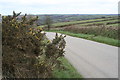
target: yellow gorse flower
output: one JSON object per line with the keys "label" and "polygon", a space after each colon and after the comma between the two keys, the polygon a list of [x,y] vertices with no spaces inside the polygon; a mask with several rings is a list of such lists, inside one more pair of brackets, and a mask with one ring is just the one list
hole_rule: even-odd
{"label": "yellow gorse flower", "polygon": [[38,29],[42,31],[44,29],[40,28]]}
{"label": "yellow gorse flower", "polygon": [[36,39],[40,39],[36,36],[35,37]]}
{"label": "yellow gorse flower", "polygon": [[18,28],[18,26],[15,27]]}
{"label": "yellow gorse flower", "polygon": [[29,30],[32,30],[32,28],[29,28]]}

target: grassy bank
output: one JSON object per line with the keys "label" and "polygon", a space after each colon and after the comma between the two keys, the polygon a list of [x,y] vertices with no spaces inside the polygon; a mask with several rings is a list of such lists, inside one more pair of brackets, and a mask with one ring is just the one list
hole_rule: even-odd
{"label": "grassy bank", "polygon": [[62,61],[62,66],[66,67],[65,68],[65,70],[59,69],[55,69],[53,73],[53,76],[56,78],[81,78],[82,80],[82,77],[70,63],[63,57],[64,58],[60,58],[60,61]]}
{"label": "grassy bank", "polygon": [[117,47],[119,46],[120,48],[120,40],[109,38],[107,37],[97,36],[86,34],[82,34],[78,33],[80,34],[68,32],[66,31],[62,31],[52,30],[48,32],[56,32],[61,33],[75,37],[82,38],[94,41],[107,44],[114,46],[118,46]]}

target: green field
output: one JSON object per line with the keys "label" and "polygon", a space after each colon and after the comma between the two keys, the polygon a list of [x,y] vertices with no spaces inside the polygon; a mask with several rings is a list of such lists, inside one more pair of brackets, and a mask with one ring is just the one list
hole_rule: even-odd
{"label": "green field", "polygon": [[79,25],[84,25],[97,24],[106,24],[110,22],[117,22],[119,20],[108,20],[110,21],[106,21],[94,22],[88,23],[86,22],[85,24],[81,24]]}
{"label": "green field", "polygon": [[83,25],[96,24],[100,23],[104,24],[105,23],[118,21],[118,19],[116,18],[106,18],[108,19],[104,18],[106,19],[100,18],[102,19],[93,19],[87,20],[75,21],[67,22],[53,23],[53,27],[63,27],[71,25],[77,25],[75,24]]}

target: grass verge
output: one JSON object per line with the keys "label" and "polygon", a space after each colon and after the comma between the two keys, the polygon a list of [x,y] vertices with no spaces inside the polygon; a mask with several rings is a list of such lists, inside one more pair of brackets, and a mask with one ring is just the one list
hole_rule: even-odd
{"label": "grass verge", "polygon": [[120,40],[118,40],[106,37],[101,36],[97,36],[86,34],[74,33],[66,31],[59,31],[55,30],[51,30],[47,32],[56,32],[64,34],[75,37],[82,38],[94,41],[107,44],[114,46],[120,47]]}
{"label": "grass verge", "polygon": [[60,57],[60,61],[62,61],[62,66],[66,67],[65,68],[65,70],[59,69],[55,69],[53,72],[53,76],[56,78],[81,78],[82,79],[83,78],[76,70],[67,60],[67,58],[66,60],[63,56],[61,59]]}

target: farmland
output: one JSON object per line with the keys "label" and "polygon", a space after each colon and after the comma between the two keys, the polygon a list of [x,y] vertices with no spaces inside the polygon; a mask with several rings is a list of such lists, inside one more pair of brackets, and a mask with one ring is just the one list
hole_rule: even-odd
{"label": "farmland", "polygon": [[104,18],[106,19],[101,18],[100,19],[96,19],[84,20],[76,21],[66,22],[54,23],[53,26],[56,27],[62,27],[72,25],[76,25],[77,24],[78,25],[79,23],[79,26],[84,25],[86,26],[92,24],[98,24],[102,23],[100,24],[105,24],[105,23],[109,25],[112,24],[116,24],[118,22],[118,18]]}
{"label": "farmland", "polygon": [[[116,16],[111,16],[113,17],[99,18],[90,19],[75,21],[61,22],[53,23],[51,27],[51,31],[59,32],[69,35],[73,34],[82,35],[82,34],[87,36],[88,34],[88,38],[80,36],[79,37],[91,40],[94,40],[95,41],[104,43],[116,46],[119,46],[118,41],[119,43],[119,35],[118,37],[119,32],[118,34],[119,27],[118,25],[120,22],[118,19],[120,18]],[[91,35],[93,36],[89,38],[89,35]],[[78,37],[77,35],[76,37]]]}

